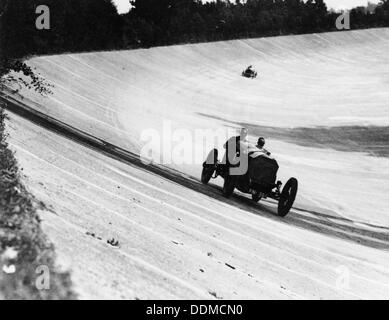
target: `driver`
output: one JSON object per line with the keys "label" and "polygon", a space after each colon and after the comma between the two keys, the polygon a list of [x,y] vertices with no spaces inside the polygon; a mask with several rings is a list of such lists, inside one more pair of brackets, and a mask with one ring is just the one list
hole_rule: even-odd
{"label": "driver", "polygon": [[259,151],[267,155],[268,156],[272,155],[271,154],[269,151],[264,148],[266,142],[264,138],[262,137],[261,136],[258,140],[256,147],[260,150]]}

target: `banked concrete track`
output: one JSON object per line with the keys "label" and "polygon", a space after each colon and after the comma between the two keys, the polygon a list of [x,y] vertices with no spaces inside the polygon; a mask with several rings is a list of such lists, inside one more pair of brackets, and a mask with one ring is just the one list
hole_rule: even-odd
{"label": "banked concrete track", "polygon": [[[270,138],[268,143],[281,165],[280,177],[298,176],[301,186],[295,208],[286,219],[277,218],[275,204],[270,201],[255,205],[240,194],[228,200],[221,196],[218,184],[206,187],[199,184],[199,164],[145,166],[137,156],[142,145],[140,135],[145,128],[161,130],[165,121],[171,121],[175,127],[192,130],[245,123],[257,131],[264,126],[282,129],[349,126],[386,128],[389,114],[387,105],[389,60],[387,55],[389,31],[384,29],[352,32],[225,42],[118,52],[78,54],[33,58],[30,62],[55,86],[53,95],[47,99],[23,90],[20,95],[2,96],[7,102],[11,117],[9,124],[10,141],[24,170],[26,184],[37,197],[49,206],[41,213],[46,231],[56,245],[61,266],[71,269],[76,289],[81,298],[287,298],[389,298],[388,223],[388,159],[371,153],[335,149],[328,145],[309,144]],[[253,81],[239,78],[240,69],[249,64],[257,64],[261,73],[261,78]],[[113,238],[119,241],[119,248],[106,243]]]}

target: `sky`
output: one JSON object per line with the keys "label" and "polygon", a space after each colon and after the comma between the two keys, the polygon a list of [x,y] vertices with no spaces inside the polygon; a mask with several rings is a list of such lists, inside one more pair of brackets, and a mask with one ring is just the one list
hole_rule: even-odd
{"label": "sky", "polygon": [[[339,9],[347,9],[361,5],[366,5],[368,1],[369,0],[325,0],[326,4],[327,4],[328,8]],[[129,0],[113,0],[113,1],[116,5],[118,9],[119,13],[124,13],[128,12],[130,7]],[[378,0],[370,0],[370,2],[374,3],[378,3],[380,1]]]}
{"label": "sky", "polygon": [[118,11],[121,15],[121,13],[125,13],[129,11],[130,5],[129,0],[113,0],[113,1],[116,5],[118,9]]}

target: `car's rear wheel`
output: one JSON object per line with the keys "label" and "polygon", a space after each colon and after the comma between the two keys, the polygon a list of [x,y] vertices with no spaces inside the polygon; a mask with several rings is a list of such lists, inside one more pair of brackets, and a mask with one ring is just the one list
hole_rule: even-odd
{"label": "car's rear wheel", "polygon": [[293,178],[290,178],[284,187],[280,196],[279,202],[278,205],[278,215],[282,217],[285,217],[290,211],[294,203],[297,194],[298,188],[298,183],[297,179]]}
{"label": "car's rear wheel", "polygon": [[223,188],[223,195],[228,198],[229,197],[233,194],[235,187],[235,177],[233,176],[227,176],[224,181]]}

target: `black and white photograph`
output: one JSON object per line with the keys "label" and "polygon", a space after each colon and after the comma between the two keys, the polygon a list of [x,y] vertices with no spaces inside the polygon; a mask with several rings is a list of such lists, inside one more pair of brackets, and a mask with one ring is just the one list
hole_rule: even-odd
{"label": "black and white photograph", "polygon": [[146,319],[227,316],[245,319],[245,301],[314,300],[389,300],[389,0],[5,0],[0,0],[0,300],[114,300],[142,302],[140,311]]}

